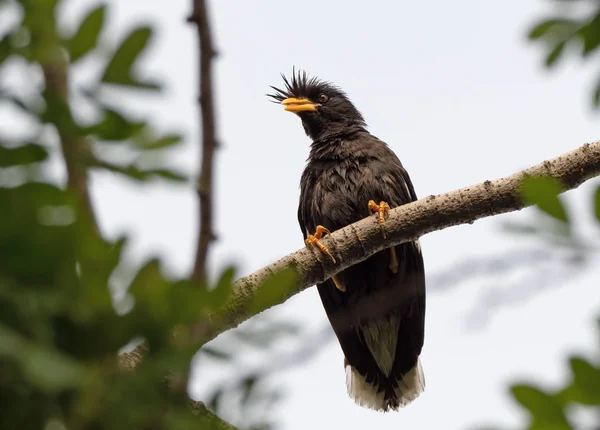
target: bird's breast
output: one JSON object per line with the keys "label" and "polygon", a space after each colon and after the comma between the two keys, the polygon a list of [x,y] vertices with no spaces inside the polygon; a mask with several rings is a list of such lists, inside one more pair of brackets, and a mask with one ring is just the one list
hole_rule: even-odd
{"label": "bird's breast", "polygon": [[317,222],[331,229],[337,229],[345,226],[362,218],[368,214],[367,201],[363,201],[369,192],[365,192],[365,186],[372,181],[373,173],[367,163],[362,163],[358,160],[342,160],[337,162],[319,163],[311,168],[311,179],[303,182],[302,194],[308,197],[308,201],[310,216]]}

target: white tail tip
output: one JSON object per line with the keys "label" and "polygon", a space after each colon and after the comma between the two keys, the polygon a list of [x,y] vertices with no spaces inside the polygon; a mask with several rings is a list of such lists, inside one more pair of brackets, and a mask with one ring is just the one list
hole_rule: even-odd
{"label": "white tail tip", "polygon": [[396,410],[407,405],[417,398],[423,391],[425,387],[425,381],[420,359],[418,359],[416,364],[402,379],[398,381],[398,386],[395,390],[395,398],[385,397],[384,392],[378,392],[376,387],[366,381],[364,377],[355,368],[348,364],[345,368],[346,374],[346,383],[349,396],[360,406],[380,411]]}

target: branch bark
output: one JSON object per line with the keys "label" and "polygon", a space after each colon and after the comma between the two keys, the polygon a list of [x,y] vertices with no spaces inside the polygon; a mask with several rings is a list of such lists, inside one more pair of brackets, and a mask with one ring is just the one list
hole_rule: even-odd
{"label": "branch bark", "polygon": [[199,87],[200,93],[199,100],[201,111],[202,135],[202,154],[200,174],[197,186],[197,191],[199,198],[199,232],[196,251],[196,256],[193,271],[191,278],[196,283],[201,285],[205,276],[207,260],[210,244],[215,238],[212,222],[213,158],[216,146],[214,109],[212,85],[212,61],[216,54],[213,44],[206,4],[205,0],[193,0],[193,10],[187,21],[197,26],[200,49],[200,75]]}
{"label": "branch bark", "polygon": [[198,322],[190,333],[190,342],[208,342],[219,334],[240,324],[254,315],[248,306],[261,284],[272,275],[288,267],[294,267],[299,278],[296,288],[281,295],[280,303],[311,286],[322,282],[341,271],[366,259],[377,252],[395,245],[414,240],[428,233],[461,224],[472,223],[479,219],[522,209],[527,206],[520,197],[520,184],[526,176],[548,176],[556,179],[563,184],[565,191],[574,189],[587,180],[600,174],[600,140],[592,143],[587,143],[577,149],[507,177],[478,184],[435,196],[431,195],[409,204],[398,207],[390,211],[388,220],[381,228],[375,217],[368,217],[333,233],[321,241],[335,256],[338,264],[333,264],[328,258],[312,248],[304,247],[272,264],[236,281],[233,288],[232,298],[224,309]]}

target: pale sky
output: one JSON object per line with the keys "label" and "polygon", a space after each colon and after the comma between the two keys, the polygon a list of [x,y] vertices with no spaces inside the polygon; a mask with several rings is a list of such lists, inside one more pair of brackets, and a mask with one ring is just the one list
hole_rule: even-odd
{"label": "pale sky", "polygon": [[[418,195],[422,197],[507,175],[600,138],[599,117],[590,108],[590,87],[597,71],[572,59],[552,74],[542,68],[542,52],[525,41],[527,26],[550,10],[551,2],[411,1],[333,2],[266,0],[258,2],[210,2],[215,41],[220,54],[215,68],[219,139],[222,144],[217,157],[215,225],[220,239],[211,256],[213,272],[230,262],[237,263],[243,276],[303,246],[302,235],[296,220],[299,180],[310,146],[297,117],[268,102],[264,94],[281,83],[279,72],[290,73],[294,65],[342,87],[364,115],[372,133],[388,143],[409,171]],[[594,353],[594,319],[600,309],[597,297],[597,268],[562,282],[567,267],[555,256],[548,265],[527,266],[515,273],[471,277],[469,281],[436,291],[436,283],[457,264],[506,254],[510,250],[524,254],[545,249],[541,242],[518,238],[503,231],[502,222],[530,219],[532,210],[516,215],[507,215],[429,234],[421,240],[429,282],[425,343],[422,360],[427,386],[421,397],[400,412],[383,414],[359,407],[346,395],[343,354],[333,338],[309,360],[276,373],[269,380],[286,394],[272,414],[281,429],[333,428],[360,429],[466,429],[482,423],[517,425],[521,416],[506,394],[507,382],[524,378],[555,385],[566,377],[564,356],[567,352]],[[163,97],[127,98],[127,105],[147,114],[163,128],[184,130],[188,143],[171,161],[193,173],[198,166],[197,45],[195,29],[184,23],[192,1],[113,0],[109,2],[111,37],[121,36],[130,25],[151,22],[159,29],[143,64],[168,85]],[[136,260],[159,253],[173,272],[184,274],[192,264],[196,232],[196,197],[191,187],[139,186],[107,174],[94,175],[92,191],[103,230],[111,236],[128,230],[134,233],[130,254]],[[326,326],[326,317],[314,287],[267,313],[267,318],[301,322],[312,332]],[[568,194],[582,231],[597,235],[590,227],[589,203],[595,182]],[[201,374],[191,385],[193,394],[203,401],[208,382],[229,376]],[[74,0],[67,12],[72,19],[96,1]],[[546,291],[527,292],[519,282],[537,289],[539,278],[530,275],[543,275]],[[268,355],[244,361],[241,366],[270,363]],[[96,65],[86,60],[78,77],[86,78]],[[515,302],[500,306],[506,288]],[[472,318],[482,301],[491,305]],[[273,203],[278,210],[265,210],[265,203]]]}

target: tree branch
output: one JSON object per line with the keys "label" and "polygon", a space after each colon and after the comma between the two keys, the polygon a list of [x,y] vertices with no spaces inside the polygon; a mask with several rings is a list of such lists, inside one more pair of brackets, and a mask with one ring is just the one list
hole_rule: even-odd
{"label": "tree branch", "polygon": [[236,281],[233,288],[232,298],[224,309],[198,322],[189,335],[192,342],[207,342],[226,330],[233,328],[253,316],[248,306],[261,284],[271,275],[289,267],[295,268],[299,277],[296,288],[281,295],[280,304],[295,294],[328,278],[386,248],[417,239],[428,233],[461,224],[472,223],[479,219],[522,209],[527,206],[520,197],[520,185],[525,176],[548,176],[556,179],[563,184],[565,191],[574,189],[587,180],[600,174],[600,141],[585,144],[577,149],[510,176],[478,184],[435,196],[431,195],[409,204],[398,207],[390,211],[388,220],[381,228],[375,217],[368,217],[333,233],[322,241],[335,256],[337,264],[333,263],[315,249],[304,247],[272,264]]}
{"label": "tree branch", "polygon": [[202,133],[202,154],[200,174],[198,181],[197,188],[199,199],[199,230],[195,262],[191,279],[200,285],[204,279],[208,253],[210,244],[215,238],[212,222],[212,201],[213,175],[213,157],[216,144],[212,84],[212,61],[216,54],[213,45],[205,0],[193,0],[193,10],[187,21],[197,26],[200,49],[200,80],[199,84],[200,94],[199,99],[201,111]]}
{"label": "tree branch", "polygon": [[[75,195],[78,207],[87,217],[97,233],[98,228],[95,214],[89,193],[88,179],[86,167],[82,160],[89,148],[85,138],[71,133],[64,127],[57,127],[62,154],[65,161],[67,173],[67,188]],[[56,51],[43,66],[43,72],[47,91],[54,94],[68,106],[68,61],[65,53],[60,47],[56,47]]]}
{"label": "tree branch", "polygon": [[[600,140],[593,143],[587,143],[577,149],[510,176],[478,184],[435,196],[429,196],[412,203],[392,209],[383,227],[385,237],[375,217],[369,217],[352,224],[324,238],[323,243],[335,254],[337,265],[313,249],[305,247],[235,282],[231,298],[223,310],[201,319],[188,331],[184,330],[176,336],[186,337],[189,342],[208,342],[221,333],[235,327],[260,312],[251,312],[248,307],[261,284],[272,275],[290,267],[295,269],[299,277],[295,288],[282,294],[277,303],[282,303],[295,294],[325,280],[347,268],[364,260],[377,252],[395,245],[417,239],[428,233],[461,224],[472,223],[479,219],[522,209],[527,206],[520,197],[520,184],[526,176],[549,176],[561,182],[565,191],[573,189],[589,179],[600,175]],[[141,345],[133,351],[122,355],[120,359],[128,361],[128,366],[134,367],[141,361],[144,351]]]}
{"label": "tree branch", "polygon": [[[200,173],[197,186],[197,190],[199,198],[199,230],[195,262],[191,278],[194,283],[202,285],[205,277],[207,258],[210,244],[215,239],[212,223],[213,154],[216,146],[214,113],[212,87],[212,61],[216,54],[213,47],[206,5],[204,0],[193,0],[193,10],[187,21],[197,26],[200,49],[200,79],[199,86],[200,94],[199,98],[201,114],[202,130],[202,155]],[[189,399],[191,410],[198,416],[198,428],[205,428],[229,430],[235,430],[235,427],[224,421],[210,411],[203,403]],[[142,361],[148,349],[145,342],[130,352],[121,354],[119,358],[121,367],[132,370]]]}

